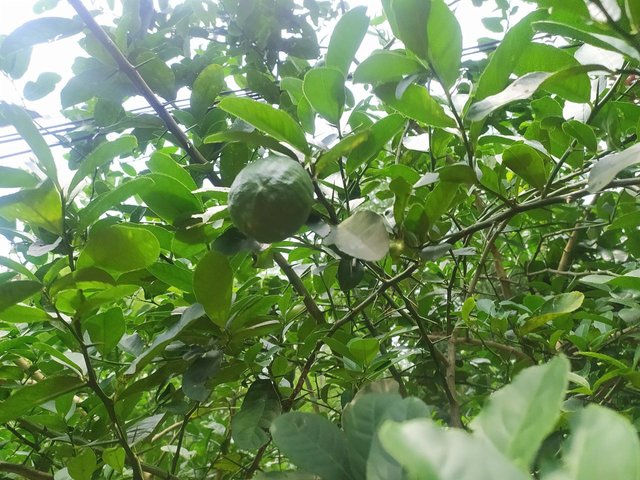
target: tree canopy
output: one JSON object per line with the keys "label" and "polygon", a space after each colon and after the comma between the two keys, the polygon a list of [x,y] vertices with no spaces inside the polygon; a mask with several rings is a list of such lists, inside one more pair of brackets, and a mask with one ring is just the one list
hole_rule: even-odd
{"label": "tree canopy", "polygon": [[[0,124],[28,144],[33,165],[0,165],[0,233],[12,246],[0,258],[0,478],[75,480],[106,479],[489,480],[640,480],[640,229],[640,100],[640,3],[634,0],[532,0],[533,12],[519,16],[520,0],[380,0],[380,16],[342,0],[108,0],[97,5],[81,0],[67,0],[76,14],[64,18],[51,13],[60,0],[37,0],[33,18],[0,38],[0,70],[24,86],[22,104],[0,103]],[[294,235],[271,244],[259,243],[234,227],[227,208],[229,187],[246,165],[275,155],[298,162],[313,185],[313,205],[308,219]],[[74,60],[72,78],[28,67],[32,51],[68,36],[77,40],[84,53]],[[458,17],[493,10],[491,17],[477,18],[494,36],[466,49]],[[59,94],[65,123],[45,128],[29,102]],[[287,208],[244,221],[276,222]]]}

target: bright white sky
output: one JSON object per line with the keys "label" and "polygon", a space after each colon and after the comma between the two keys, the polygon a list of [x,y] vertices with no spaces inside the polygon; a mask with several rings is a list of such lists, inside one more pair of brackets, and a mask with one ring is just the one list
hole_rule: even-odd
{"label": "bright white sky", "polygon": [[[59,113],[60,107],[59,91],[72,75],[71,68],[74,59],[85,54],[78,44],[76,36],[48,44],[35,45],[28,71],[21,79],[15,81],[0,72],[0,100],[21,105],[40,114],[38,122],[41,126],[50,126],[66,122],[65,118]],[[498,38],[501,36],[485,29],[481,21],[482,18],[494,16],[494,2],[490,0],[481,7],[474,7],[471,0],[462,0],[454,6],[463,34],[463,47],[475,47],[479,38]],[[0,35],[7,35],[18,26],[38,16],[32,12],[36,0],[0,0]],[[22,98],[22,91],[26,82],[36,80],[39,74],[45,72],[55,72],[63,77],[55,92],[37,101],[27,101]],[[0,143],[0,165],[33,169],[33,165],[29,154],[7,156],[28,149],[23,142]],[[382,9],[379,0],[346,0],[350,7],[361,5],[368,6],[368,15],[372,18],[381,15]],[[64,0],[60,0],[57,7],[44,13],[47,16],[72,17],[75,13],[71,6]],[[358,54],[358,58],[363,59],[373,50],[380,47],[372,36],[369,41],[365,40]],[[511,3],[518,3],[520,10],[512,20],[512,24],[534,8],[531,4],[525,4],[516,0]],[[72,177],[62,158],[58,165],[61,182],[65,183]],[[100,8],[106,5],[106,0],[85,0],[85,4],[90,8]],[[332,25],[319,35],[321,43],[327,45]],[[127,103],[126,107],[144,105],[139,97]],[[0,236],[0,253],[7,251],[4,238]],[[0,136],[13,132],[12,128],[0,128]],[[63,153],[59,147],[54,149],[54,155],[58,157]],[[48,143],[54,143],[55,139],[47,137]],[[11,192],[0,190],[0,195]],[[180,0],[173,0],[172,3],[181,3]]]}

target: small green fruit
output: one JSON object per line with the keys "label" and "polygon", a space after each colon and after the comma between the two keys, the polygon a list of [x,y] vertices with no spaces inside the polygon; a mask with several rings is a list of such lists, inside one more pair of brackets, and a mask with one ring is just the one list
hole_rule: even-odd
{"label": "small green fruit", "polygon": [[313,185],[307,171],[297,162],[286,157],[272,156],[251,163],[241,170],[230,187],[228,205],[231,218],[236,227],[244,234],[262,243],[272,243],[281,241],[294,234],[308,219],[313,203]]}

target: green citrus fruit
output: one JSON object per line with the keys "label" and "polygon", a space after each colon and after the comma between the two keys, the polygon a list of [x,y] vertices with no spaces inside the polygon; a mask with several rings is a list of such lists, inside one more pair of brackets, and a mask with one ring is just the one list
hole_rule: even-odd
{"label": "green citrus fruit", "polygon": [[310,213],[313,202],[313,185],[308,174],[298,162],[284,157],[272,156],[251,163],[241,170],[230,187],[228,205],[231,218],[236,227],[244,234],[262,243],[271,243],[281,241],[294,234],[306,221]]}

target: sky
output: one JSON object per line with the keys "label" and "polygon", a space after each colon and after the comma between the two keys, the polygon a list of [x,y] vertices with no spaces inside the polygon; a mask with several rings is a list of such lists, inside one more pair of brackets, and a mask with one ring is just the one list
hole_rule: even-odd
{"label": "sky", "polygon": [[[87,56],[77,43],[79,36],[72,37],[46,44],[41,44],[34,47],[29,68],[24,76],[18,80],[13,80],[0,71],[0,100],[17,104],[37,112],[40,116],[37,121],[40,126],[50,126],[63,123],[67,121],[60,113],[60,90],[72,75],[71,66],[77,56]],[[471,0],[459,0],[455,6],[455,12],[463,33],[463,47],[472,47],[477,45],[479,38],[500,38],[500,34],[489,32],[482,24],[482,18],[495,16],[495,4],[493,0],[486,1],[482,7],[474,7]],[[0,35],[6,35],[25,22],[38,17],[32,10],[38,0],[0,0]],[[13,132],[12,128],[0,128],[0,165],[33,170],[35,167],[29,153],[14,155],[29,148],[21,141],[3,142],[3,136]],[[27,101],[21,96],[26,81],[35,81],[42,72],[54,72],[61,75],[62,79],[53,93],[37,101]],[[368,13],[371,18],[381,15],[382,10],[379,0],[347,0],[346,3],[351,7],[363,5],[368,7]],[[48,16],[72,17],[76,12],[65,0],[59,0],[56,7],[42,14]],[[54,157],[62,159],[58,163],[59,173],[63,184],[74,175],[67,169],[66,162],[61,157],[63,150],[58,147],[53,149]],[[358,59],[364,59],[373,50],[379,47],[378,42],[371,37],[365,40],[357,55]],[[514,0],[512,4],[519,3],[519,13],[512,19],[513,23],[533,9],[532,5]],[[84,0],[88,8],[100,8],[106,5],[106,0]],[[332,24],[318,34],[321,42],[327,44],[330,36]],[[127,102],[125,107],[144,106],[144,101],[139,97]],[[0,238],[0,253],[5,252],[8,245]],[[55,139],[47,136],[48,143],[55,143]],[[0,190],[0,195],[12,192]],[[177,98],[184,98],[180,91]],[[181,0],[171,0],[175,4]]]}

